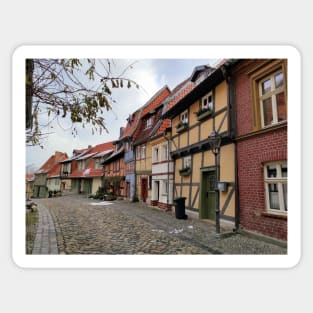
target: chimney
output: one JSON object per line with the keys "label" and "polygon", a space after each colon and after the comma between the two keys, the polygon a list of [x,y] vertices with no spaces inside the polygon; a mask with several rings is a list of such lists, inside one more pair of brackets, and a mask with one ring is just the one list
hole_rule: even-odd
{"label": "chimney", "polygon": [[120,137],[121,137],[125,129],[124,127],[120,127]]}

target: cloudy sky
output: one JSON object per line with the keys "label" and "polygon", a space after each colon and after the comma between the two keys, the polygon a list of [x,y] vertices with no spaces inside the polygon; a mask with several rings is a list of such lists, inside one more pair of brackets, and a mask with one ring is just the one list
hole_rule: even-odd
{"label": "cloudy sky", "polygon": [[115,71],[118,73],[127,66],[134,63],[134,66],[125,73],[125,77],[132,79],[140,85],[139,89],[133,88],[113,89],[113,97],[116,101],[111,112],[105,112],[104,116],[107,128],[109,133],[103,132],[101,136],[99,133],[92,135],[90,127],[82,128],[78,126],[78,136],[73,137],[66,121],[61,121],[58,125],[56,122],[50,130],[52,132],[49,136],[43,143],[44,148],[36,147],[26,147],[26,165],[28,169],[33,170],[40,167],[55,151],[65,152],[71,157],[73,149],[86,147],[89,145],[94,145],[109,141],[118,139],[120,127],[125,126],[128,115],[133,112],[144,104],[161,88],[166,85],[172,90],[177,85],[185,79],[190,76],[195,66],[207,64],[213,65],[218,61],[215,59],[148,59],[132,60],[120,59],[115,61]]}

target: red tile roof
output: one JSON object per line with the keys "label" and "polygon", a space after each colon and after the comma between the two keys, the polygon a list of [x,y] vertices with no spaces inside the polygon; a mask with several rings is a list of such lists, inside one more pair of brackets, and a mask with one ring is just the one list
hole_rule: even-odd
{"label": "red tile roof", "polygon": [[[156,125],[160,120],[163,107],[159,107],[165,99],[170,95],[170,91],[168,87],[166,86],[165,86],[156,93],[147,103],[143,108],[143,110],[141,115],[140,120],[136,129],[133,136],[134,139],[137,143],[147,138],[151,135],[152,132],[156,130],[155,127]],[[153,123],[150,128],[146,129],[145,124],[146,118],[150,113],[154,115],[154,118]],[[155,108],[156,109],[158,110],[154,112]]]}
{"label": "red tile roof", "polygon": [[89,159],[89,162],[85,169],[80,170],[76,169],[67,177],[72,178],[86,178],[99,177],[103,176],[104,172],[103,168],[97,169],[94,168],[95,162],[95,158],[104,156],[113,152],[114,150],[114,145],[112,141],[108,142],[97,145],[93,147],[89,147],[89,149],[82,149],[83,153],[82,154],[77,156],[73,161],[73,162],[77,162],[78,160],[82,160]]}
{"label": "red tile roof", "polygon": [[48,176],[49,177],[57,175],[59,176],[60,174],[61,165],[60,162],[68,158],[67,154],[62,152],[56,151],[54,155],[53,155],[43,164],[39,170],[34,173],[37,174],[47,174]]}
{"label": "red tile roof", "polygon": [[167,105],[166,111],[167,111],[173,107],[184,97],[189,93],[195,88],[195,84],[187,79],[181,83],[176,87],[174,89],[170,97],[170,99]]}
{"label": "red tile roof", "polygon": [[26,174],[26,181],[30,182],[33,181],[34,181],[35,177],[35,174],[33,173],[28,173],[30,174]]}
{"label": "red tile roof", "polygon": [[142,110],[138,110],[132,114],[130,114],[128,120],[127,118],[127,123],[122,135],[120,138],[121,139],[125,138],[132,135],[136,129],[137,125],[138,125],[139,119],[141,115]]}

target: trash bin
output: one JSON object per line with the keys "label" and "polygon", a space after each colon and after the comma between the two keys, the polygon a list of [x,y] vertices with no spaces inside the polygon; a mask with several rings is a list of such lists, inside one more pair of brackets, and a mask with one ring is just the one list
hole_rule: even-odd
{"label": "trash bin", "polygon": [[185,203],[186,197],[181,197],[174,199],[175,209],[175,215],[177,219],[187,219],[188,217],[185,213]]}

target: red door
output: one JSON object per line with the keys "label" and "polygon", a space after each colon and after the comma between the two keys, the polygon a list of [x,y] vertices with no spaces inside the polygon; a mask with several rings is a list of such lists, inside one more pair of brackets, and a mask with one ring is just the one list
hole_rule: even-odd
{"label": "red door", "polygon": [[141,197],[144,202],[146,202],[146,201],[148,194],[148,179],[146,178],[142,178],[141,181]]}

